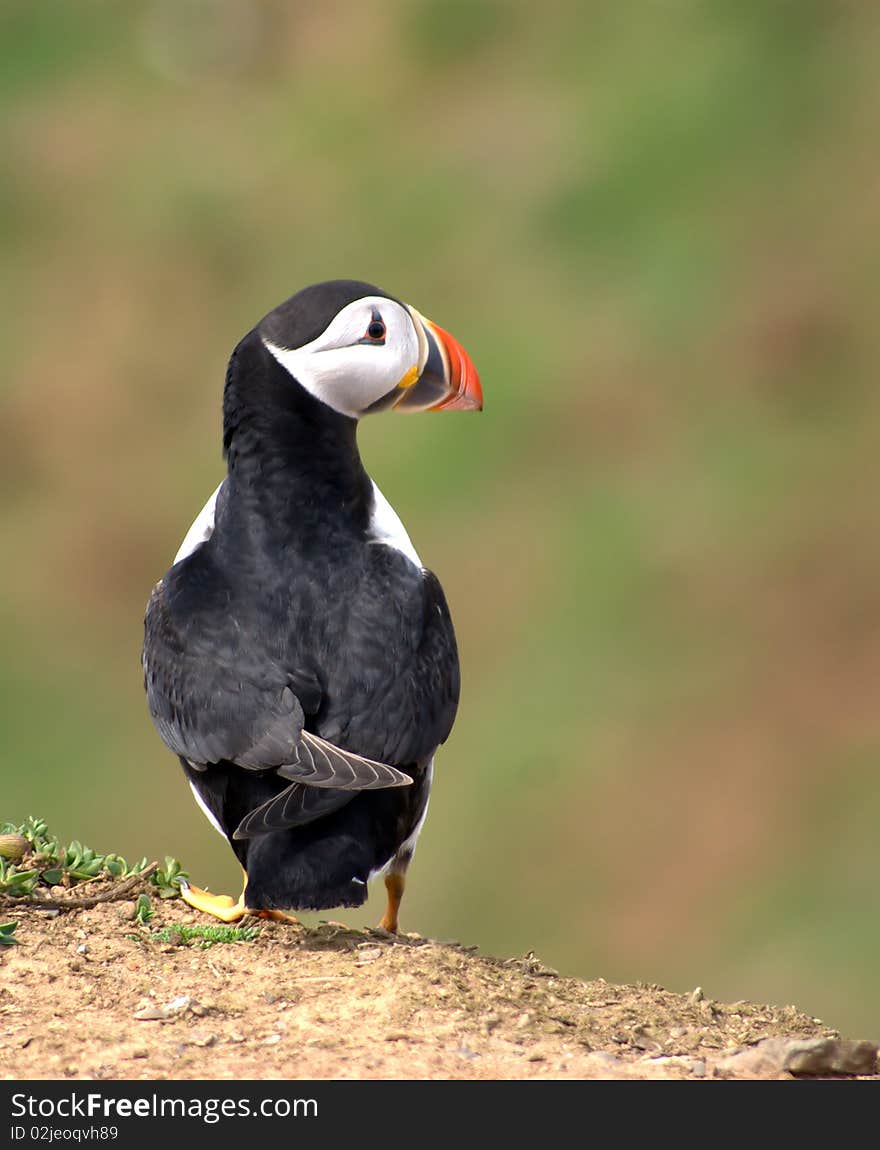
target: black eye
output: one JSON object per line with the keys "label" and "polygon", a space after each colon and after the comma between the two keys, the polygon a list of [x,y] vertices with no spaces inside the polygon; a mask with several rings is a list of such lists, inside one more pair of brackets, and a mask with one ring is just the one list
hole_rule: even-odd
{"label": "black eye", "polygon": [[379,311],[374,308],[371,314],[371,320],[363,336],[358,342],[361,344],[367,344],[375,346],[384,346],[387,329]]}

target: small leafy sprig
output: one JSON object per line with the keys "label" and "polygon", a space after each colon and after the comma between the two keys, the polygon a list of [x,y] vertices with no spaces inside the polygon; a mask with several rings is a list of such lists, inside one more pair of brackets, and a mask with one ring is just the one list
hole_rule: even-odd
{"label": "small leafy sprig", "polygon": [[17,944],[18,940],[13,937],[14,932],[17,926],[17,922],[9,922],[0,925],[0,946],[12,946]]}
{"label": "small leafy sprig", "polygon": [[146,894],[140,893],[135,901],[134,920],[141,925],[146,925],[154,916],[155,912],[152,908],[149,897]]}
{"label": "small leafy sprig", "polygon": [[[222,924],[224,925],[175,925],[151,932],[148,937],[148,941],[185,945],[192,945],[200,949],[208,949],[217,944],[228,943],[251,942],[260,936],[261,931],[259,926],[238,926]],[[129,936],[136,939],[140,936]]]}
{"label": "small leafy sprig", "polygon": [[[44,820],[30,816],[20,826],[8,822],[0,825],[0,893],[15,898],[30,897],[39,886],[73,886],[98,879],[127,879],[142,872],[150,866],[146,857],[130,864],[121,855],[114,853],[100,853],[76,840],[66,844],[50,833]],[[156,868],[149,878],[162,899],[179,896],[181,879],[188,877],[178,860],[167,856],[164,868]]]}
{"label": "small leafy sprig", "polygon": [[180,862],[171,856],[166,856],[164,867],[158,867],[151,877],[151,882],[158,888],[157,892],[162,899],[180,897],[181,882],[189,878],[189,873],[182,869]]}

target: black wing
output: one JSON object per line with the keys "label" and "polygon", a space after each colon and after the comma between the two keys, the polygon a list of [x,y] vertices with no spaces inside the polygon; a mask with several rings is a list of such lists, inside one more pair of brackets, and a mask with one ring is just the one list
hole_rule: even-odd
{"label": "black wing", "polygon": [[144,672],[149,708],[160,735],[171,750],[197,766],[228,760],[250,768],[263,769],[284,764],[294,755],[304,721],[303,705],[279,667],[256,666],[250,652],[236,639],[237,625],[209,593],[198,606],[192,602],[199,597],[182,577],[179,568],[188,567],[197,581],[204,564],[196,563],[198,553],[167,574],[153,591],[145,617]]}
{"label": "black wing", "polygon": [[241,638],[249,632],[231,608],[228,594],[210,559],[210,549],[202,547],[168,573],[153,591],[145,617],[144,671],[149,707],[156,726],[167,746],[197,769],[226,760],[253,771],[275,768],[285,777],[309,786],[349,791],[410,784],[412,778],[393,768],[339,748],[303,730],[306,713],[314,714],[321,705],[322,691],[317,676],[304,671],[291,674],[262,650],[258,656],[252,643]]}
{"label": "black wing", "polygon": [[328,707],[320,733],[335,744],[354,746],[380,762],[406,765],[429,759],[450,733],[457,710],[460,687],[459,665],[455,636],[446,600],[440,583],[431,571],[415,569],[409,561],[386,547],[376,547],[375,585],[395,588],[390,600],[401,617],[397,637],[389,642],[387,620],[389,598],[375,593],[360,602],[356,620],[349,622],[352,629],[347,648],[359,652],[354,667],[338,667],[337,677],[343,685],[344,708]]}

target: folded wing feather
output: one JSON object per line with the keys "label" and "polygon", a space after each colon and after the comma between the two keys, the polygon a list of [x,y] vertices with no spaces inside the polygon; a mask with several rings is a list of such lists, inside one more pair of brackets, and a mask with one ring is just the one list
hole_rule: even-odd
{"label": "folded wing feather", "polygon": [[346,751],[303,729],[296,751],[296,759],[275,771],[281,777],[294,780],[291,785],[248,813],[235,830],[233,837],[239,840],[304,825],[337,810],[353,799],[358,791],[411,785],[412,778],[394,767],[367,759],[352,752]]}
{"label": "folded wing feather", "polygon": [[293,783],[282,791],[248,813],[233,833],[233,838],[237,840],[247,839],[274,832],[305,825],[338,809],[350,802],[355,796],[355,792],[312,788],[298,783]]}
{"label": "folded wing feather", "polygon": [[395,768],[342,749],[304,729],[295,750],[296,758],[278,768],[277,773],[284,778],[312,787],[342,790],[370,790],[409,785],[413,781],[410,776]]}

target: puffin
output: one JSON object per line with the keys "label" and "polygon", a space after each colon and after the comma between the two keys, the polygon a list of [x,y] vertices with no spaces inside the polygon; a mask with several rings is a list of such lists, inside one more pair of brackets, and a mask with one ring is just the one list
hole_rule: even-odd
{"label": "puffin", "polygon": [[227,474],[188,530],[170,568],[152,590],[144,619],[143,672],[149,713],[166,747],[177,756],[196,802],[236,855],[245,877],[238,900],[183,882],[181,895],[191,907],[229,923],[251,914],[296,922],[292,911],[362,906],[372,877],[383,874],[388,902],[379,928],[397,933],[405,879],[427,813],[435,754],[451,733],[459,701],[460,671],[453,623],[440,581],[421,561],[398,516],[364,468],[356,441],[359,420],[369,413],[482,410],[480,378],[469,355],[453,336],[400,299],[365,281],[335,280],[307,286],[268,313],[236,346],[228,363],[223,396],[223,451]]}

